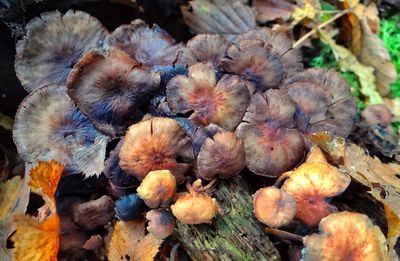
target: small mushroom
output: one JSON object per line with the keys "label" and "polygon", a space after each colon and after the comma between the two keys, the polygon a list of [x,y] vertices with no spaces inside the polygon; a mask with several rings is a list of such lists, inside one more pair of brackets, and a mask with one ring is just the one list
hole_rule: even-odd
{"label": "small mushroom", "polygon": [[65,84],[69,73],[75,64],[86,52],[92,48],[101,48],[104,38],[109,34],[97,19],[84,12],[78,11],[70,10],[64,15],[57,11],[42,13],[41,16],[33,19],[27,24],[25,28],[27,32],[23,39],[18,41],[16,45],[15,71],[21,83],[26,90],[30,92],[42,86],[50,84]]}
{"label": "small mushroom", "polygon": [[238,77],[225,75],[217,82],[215,72],[211,63],[199,63],[189,67],[189,76],[178,75],[169,81],[166,88],[167,100],[171,110],[175,113],[187,113],[192,112],[189,118],[201,125],[206,125],[213,123],[227,130],[234,130],[241,120],[245,112],[249,98],[249,94],[245,82]]}
{"label": "small mushroom", "polygon": [[111,47],[105,51],[92,50],[85,55],[74,67],[69,76],[67,81],[68,93],[83,113],[88,116],[95,126],[101,131],[114,138],[123,135],[127,127],[133,123],[138,121],[142,118],[142,114],[139,108],[159,86],[160,78],[159,74],[147,70],[140,67],[138,63],[130,58],[128,54],[114,47]]}
{"label": "small mushroom", "polygon": [[238,127],[236,131],[237,136],[243,141],[246,155],[246,165],[250,171],[258,175],[272,177],[276,177],[296,166],[303,158],[305,154],[305,143],[304,138],[300,131],[293,128],[293,116],[296,110],[293,102],[287,94],[280,90],[269,90],[263,94],[256,92],[252,97],[242,122]]}
{"label": "small mushroom", "polygon": [[282,33],[277,33],[265,28],[259,28],[250,31],[241,35],[239,43],[231,45],[227,52],[227,58],[223,59],[222,66],[227,71],[241,76],[245,79],[253,83],[256,91],[265,91],[272,88],[278,88],[285,78],[303,70],[303,66],[301,62],[301,57],[296,49],[292,49],[292,41]]}
{"label": "small mushroom", "polygon": [[271,227],[279,227],[287,225],[292,221],[296,213],[296,201],[294,197],[288,193],[282,190],[272,186],[259,189],[253,196],[253,202],[254,212],[257,219],[261,222]]}
{"label": "small mushroom", "polygon": [[175,203],[171,207],[172,212],[175,217],[182,222],[186,224],[195,224],[210,223],[211,221],[216,215],[218,211],[218,206],[215,199],[210,196],[200,193],[195,192],[191,192],[184,195],[178,198]]}
{"label": "small mushroom", "polygon": [[344,211],[332,214],[323,219],[319,225],[320,234],[314,234],[303,237],[303,241],[305,248],[302,252],[305,261],[324,260],[361,260],[365,261],[382,260],[388,260],[388,250],[385,237],[379,227],[373,224],[366,215]]}
{"label": "small mushroom", "polygon": [[185,132],[175,120],[167,118],[155,117],[148,120],[145,120],[131,126],[126,135],[120,151],[120,159],[119,163],[122,170],[126,173],[134,176],[141,180],[152,170],[169,170],[174,175],[177,182],[181,184],[184,180],[184,175],[189,168],[193,157],[193,151],[190,139]]}
{"label": "small mushroom", "polygon": [[375,105],[370,105],[361,112],[361,115],[365,122],[369,125],[376,125],[378,124],[385,128],[389,126],[392,120],[393,116],[389,109],[384,105],[380,104],[373,104]]}
{"label": "small mushroom", "polygon": [[15,122],[13,130],[13,138],[19,153],[26,162],[35,162],[39,159],[44,160],[49,160],[53,159],[65,165],[65,172],[72,173],[82,173],[87,176],[96,175],[100,175],[104,167],[104,161],[106,150],[106,146],[109,138],[97,131],[87,118],[81,113],[68,96],[64,85],[49,85],[36,90],[28,95],[21,104],[15,116]]}
{"label": "small mushroom", "polygon": [[[342,193],[349,186],[351,179],[347,174],[343,173],[333,166],[329,165],[324,157],[323,159],[320,149],[317,148],[312,150],[308,160],[297,168],[290,174],[288,179],[283,184],[282,189],[295,197],[297,206],[295,218],[299,220],[308,226],[314,226],[318,224],[321,219],[336,211],[335,207],[329,204],[326,200]],[[314,156],[317,152],[319,156]]]}
{"label": "small mushroom", "polygon": [[140,198],[144,200],[145,204],[151,208],[156,208],[161,206],[165,206],[171,201],[174,196],[176,192],[176,182],[174,177],[169,170],[156,170],[148,173],[142,181],[141,185],[137,188],[137,192]]}
{"label": "small mushroom", "polygon": [[308,134],[324,131],[328,131],[331,136],[340,136],[345,138],[351,131],[353,126],[356,109],[355,99],[351,95],[349,86],[343,78],[338,73],[333,70],[327,71],[323,69],[317,69],[313,68],[294,75],[283,82],[281,89],[286,90],[298,107],[295,116],[295,121],[298,128]]}
{"label": "small mushroom", "polygon": [[140,216],[140,215],[144,209],[145,205],[143,200],[135,193],[134,193],[127,196],[123,196],[117,200],[116,201],[115,203],[116,207],[115,209],[117,218],[121,220],[126,221],[132,220]]}
{"label": "small mushroom", "polygon": [[173,65],[178,55],[178,53],[183,46],[182,44],[175,44],[175,40],[165,31],[158,26],[154,24],[151,29],[143,20],[137,19],[128,24],[117,27],[107,39],[107,43],[122,50],[131,56],[135,60],[148,67],[152,67],[166,65]]}
{"label": "small mushroom", "polygon": [[164,239],[166,238],[173,233],[175,226],[175,219],[173,215],[168,211],[164,209],[154,209],[147,212],[146,217],[146,218],[149,222],[147,228],[148,231],[155,236],[160,239]]}
{"label": "small mushroom", "polygon": [[189,65],[193,65],[200,62],[211,62],[214,68],[219,68],[221,62],[224,57],[229,46],[226,39],[220,35],[216,34],[200,34],[195,36],[187,42],[185,47],[179,57],[178,62],[182,64]]}
{"label": "small mushroom", "polygon": [[229,178],[239,173],[245,167],[245,152],[243,142],[232,132],[220,130],[214,134],[211,131],[210,136],[203,137],[205,138],[201,143],[196,162],[196,172],[199,178],[210,180],[214,178]]}

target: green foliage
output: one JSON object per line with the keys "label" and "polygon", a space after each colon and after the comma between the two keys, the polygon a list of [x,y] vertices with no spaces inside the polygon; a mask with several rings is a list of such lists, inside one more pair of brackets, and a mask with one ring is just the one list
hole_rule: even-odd
{"label": "green foliage", "polygon": [[353,72],[342,72],[339,67],[337,60],[336,60],[330,46],[321,42],[318,42],[316,48],[320,50],[319,55],[310,60],[309,66],[313,67],[331,69],[333,69],[340,73],[344,79],[348,82],[351,87],[352,96],[356,97],[358,110],[362,110],[365,107],[360,90],[361,88],[358,78]]}
{"label": "green foliage", "polygon": [[[392,61],[395,64],[398,75],[400,75],[400,18],[400,14],[393,16],[388,19],[382,19],[380,26],[380,37],[383,41],[390,54]],[[398,77],[397,81],[392,84],[391,88],[391,92],[392,96],[396,97],[400,97],[400,77]]]}

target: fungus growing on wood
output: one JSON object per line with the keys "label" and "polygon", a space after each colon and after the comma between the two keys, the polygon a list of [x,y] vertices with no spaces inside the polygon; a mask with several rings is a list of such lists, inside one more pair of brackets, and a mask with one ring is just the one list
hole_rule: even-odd
{"label": "fungus growing on wood", "polygon": [[296,201],[294,197],[285,191],[272,186],[259,189],[253,196],[253,206],[255,215],[258,220],[264,224],[273,227],[279,227],[287,225],[292,221],[296,213]]}
{"label": "fungus growing on wood", "polygon": [[253,173],[264,176],[272,177],[276,177],[296,166],[303,158],[305,153],[305,143],[303,135],[297,129],[293,129],[293,116],[295,112],[295,105],[287,94],[280,90],[269,90],[263,94],[259,93],[254,94],[251,99],[242,123],[237,128],[236,133],[239,138],[243,140],[246,154],[246,165]]}
{"label": "fungus growing on wood", "polygon": [[146,218],[149,222],[147,228],[147,230],[155,236],[160,239],[164,239],[166,238],[173,233],[175,226],[175,219],[173,215],[168,211],[164,209],[153,209],[146,213]]}
{"label": "fungus growing on wood", "polygon": [[[196,137],[194,141],[199,140],[200,144],[195,144],[195,146],[199,146],[195,169],[198,177],[208,180],[215,178],[229,178],[240,173],[240,171],[245,167],[245,152],[243,142],[239,139],[236,136],[233,132],[225,131],[219,128],[215,131],[210,130],[210,133],[205,133],[206,137],[200,138]],[[200,135],[201,130],[198,130],[197,135]],[[209,126],[204,128],[211,128]]]}
{"label": "fungus growing on wood", "polygon": [[151,170],[169,170],[175,177],[178,183],[184,182],[184,175],[189,168],[193,157],[193,151],[190,139],[185,132],[175,120],[167,118],[155,117],[135,124],[130,127],[124,139],[120,153],[120,167],[125,172],[136,177],[141,181]]}
{"label": "fungus growing on wood", "polygon": [[220,35],[216,34],[200,34],[195,36],[187,42],[185,47],[179,57],[179,63],[187,65],[193,65],[200,62],[211,62],[214,67],[218,69],[222,60],[225,56],[229,45],[226,39]]}
{"label": "fungus growing on wood", "polygon": [[174,177],[169,170],[156,170],[148,173],[142,181],[141,185],[137,188],[137,192],[140,198],[144,200],[145,204],[151,208],[156,208],[161,206],[165,206],[171,201],[174,196],[176,192],[176,182]]}
{"label": "fungus growing on wood", "polygon": [[59,162],[65,165],[65,171],[71,173],[82,173],[87,176],[96,175],[100,175],[104,167],[104,161],[106,150],[106,146],[109,138],[97,131],[86,116],[81,113],[68,96],[64,85],[49,85],[36,90],[28,95],[23,101],[20,106],[15,117],[15,122],[13,130],[13,138],[19,153],[24,160],[29,163],[35,162],[39,159],[44,160],[54,159]]}
{"label": "fungus growing on wood", "polygon": [[84,12],[78,11],[70,10],[64,15],[57,11],[42,13],[40,17],[33,18],[25,27],[27,33],[22,40],[18,41],[16,47],[15,70],[18,78],[25,89],[29,92],[48,84],[65,84],[69,73],[75,64],[86,52],[92,48],[102,48],[103,40],[109,34],[97,19]]}
{"label": "fungus growing on wood", "polygon": [[265,91],[272,88],[278,88],[285,78],[303,70],[303,66],[301,62],[301,57],[296,49],[292,49],[292,42],[285,34],[273,32],[269,29],[263,28],[259,28],[240,35],[240,41],[236,44],[231,45],[227,51],[228,58],[223,59],[222,63],[222,67],[229,72],[236,74],[253,83],[256,91]]}
{"label": "fungus growing on wood", "polygon": [[283,90],[287,91],[297,106],[297,110],[295,116],[295,120],[297,127],[308,134],[323,131],[328,131],[331,136],[336,136],[347,137],[351,131],[353,126],[356,109],[355,98],[351,97],[350,88],[346,81],[336,72],[332,70],[328,71],[321,69],[315,69],[313,68],[294,75],[284,81],[281,87]]}
{"label": "fungus growing on wood", "polygon": [[189,118],[200,125],[206,125],[213,123],[227,130],[234,130],[241,120],[245,112],[249,98],[249,94],[245,82],[238,77],[225,75],[217,83],[217,80],[214,69],[211,63],[199,63],[189,67],[189,73],[188,77],[181,75],[175,77],[169,81],[166,88],[167,100],[171,110],[175,113],[187,113],[192,112]]}
{"label": "fungus growing on wood", "polygon": [[283,184],[282,189],[295,197],[297,206],[295,218],[309,226],[316,226],[321,220],[321,219],[336,211],[335,207],[329,204],[326,200],[342,193],[349,186],[351,179],[347,174],[343,173],[333,166],[329,165],[323,155],[320,149],[316,147],[311,150],[308,160],[290,173],[289,177]]}
{"label": "fungus growing on wood", "polygon": [[138,108],[147,100],[149,95],[158,89],[160,81],[160,76],[156,73],[144,69],[126,53],[114,47],[111,47],[105,51],[92,50],[85,55],[74,67],[69,76],[67,85],[68,89],[68,93],[83,113],[88,116],[95,126],[103,132],[112,137],[117,137],[123,135],[127,127],[133,123],[139,121],[143,115]]}
{"label": "fungus growing on wood", "polygon": [[365,261],[382,260],[389,260],[388,250],[385,237],[379,227],[373,224],[371,220],[366,215],[344,211],[332,214],[323,219],[319,225],[320,234],[314,234],[303,237],[305,248],[303,251],[303,257],[305,261],[322,260],[361,260]]}

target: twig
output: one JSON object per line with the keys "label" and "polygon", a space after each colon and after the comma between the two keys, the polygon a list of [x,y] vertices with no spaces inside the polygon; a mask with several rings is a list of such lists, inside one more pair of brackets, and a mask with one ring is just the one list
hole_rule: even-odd
{"label": "twig", "polygon": [[301,236],[285,231],[278,229],[267,227],[266,226],[265,230],[267,233],[275,236],[280,238],[281,239],[285,239],[293,241],[303,242],[303,238]]}
{"label": "twig", "polygon": [[349,9],[346,9],[337,14],[328,20],[320,24],[311,30],[300,38],[293,44],[293,48],[297,48],[300,45],[306,40],[319,30],[333,22],[344,15],[348,13],[353,12]]}

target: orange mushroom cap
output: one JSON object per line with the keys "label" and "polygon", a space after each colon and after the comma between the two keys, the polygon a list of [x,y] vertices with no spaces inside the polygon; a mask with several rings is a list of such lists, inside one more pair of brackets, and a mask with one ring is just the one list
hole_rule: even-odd
{"label": "orange mushroom cap", "polygon": [[296,213],[296,201],[294,197],[288,193],[282,190],[272,186],[273,187],[268,187],[262,188],[256,192],[253,196],[253,202],[254,212],[257,219],[261,222],[271,227],[279,227],[287,225],[292,221]]}
{"label": "orange mushroom cap", "polygon": [[[315,153],[310,155],[310,160],[304,163],[294,170],[283,184],[282,189],[294,196],[296,200],[297,209],[295,218],[310,226],[314,226],[318,224],[322,218],[335,211],[335,208],[325,201],[327,199],[341,194],[348,186],[351,180],[349,176],[341,172],[334,167],[323,161],[324,158],[321,158],[320,150],[313,150]],[[317,152],[319,156],[314,156]]]}
{"label": "orange mushroom cap", "polygon": [[173,113],[187,113],[193,111],[190,118],[200,125],[206,125],[213,123],[227,130],[234,130],[241,120],[246,110],[249,97],[249,93],[245,83],[239,77],[225,75],[217,82],[215,71],[211,63],[199,63],[189,67],[189,73],[188,77],[181,75],[176,76],[169,81],[166,88],[167,100]]}
{"label": "orange mushroom cap", "polygon": [[388,251],[385,238],[378,226],[374,225],[366,215],[346,211],[332,214],[323,219],[319,225],[320,234],[314,234],[304,237],[303,240],[305,247],[303,251],[303,257],[305,261],[312,261],[316,260],[327,261],[339,261],[343,260],[364,261],[375,261],[377,260],[388,261]]}
{"label": "orange mushroom cap", "polygon": [[169,170],[175,177],[178,183],[184,182],[184,175],[189,168],[194,155],[190,139],[185,132],[175,120],[167,118],[155,117],[135,124],[130,127],[125,137],[120,153],[120,159],[119,164],[122,170],[128,174],[136,176],[141,181],[151,170]]}
{"label": "orange mushroom cap", "polygon": [[137,192],[140,198],[144,200],[145,204],[151,208],[156,208],[160,206],[164,206],[171,201],[176,192],[176,182],[174,177],[169,170],[157,170],[149,172],[143,180],[141,184],[137,189]]}

